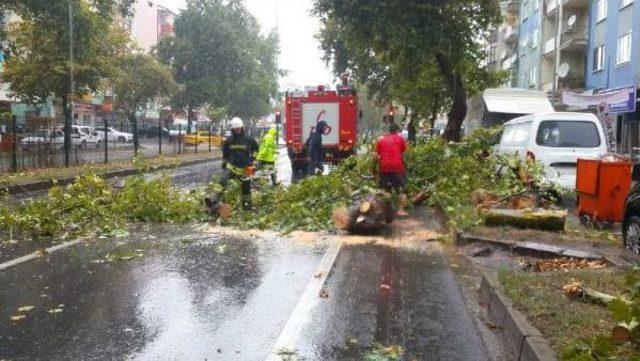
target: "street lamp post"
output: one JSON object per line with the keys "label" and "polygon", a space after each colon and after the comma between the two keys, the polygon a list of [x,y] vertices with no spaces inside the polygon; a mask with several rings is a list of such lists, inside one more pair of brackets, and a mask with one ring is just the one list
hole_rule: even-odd
{"label": "street lamp post", "polygon": [[74,46],[73,1],[75,0],[69,0],[68,7],[69,29],[69,69],[70,89],[68,97],[69,100],[67,106],[68,109],[64,109],[65,116],[64,123],[64,156],[65,166],[69,167],[70,160],[71,138],[71,119],[73,115],[75,86],[74,77]]}

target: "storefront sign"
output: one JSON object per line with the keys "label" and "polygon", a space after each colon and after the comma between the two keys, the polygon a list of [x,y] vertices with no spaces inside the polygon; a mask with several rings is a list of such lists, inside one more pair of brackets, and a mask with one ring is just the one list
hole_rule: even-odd
{"label": "storefront sign", "polygon": [[[581,94],[565,91],[562,94],[562,100],[565,105],[572,106],[585,109],[598,106],[604,103],[608,105],[611,112],[622,112],[635,111],[635,86],[632,86],[621,89],[614,89],[595,94]],[[631,97],[633,97],[633,101],[632,104],[628,104]],[[630,106],[634,108],[631,110],[626,110]]]}
{"label": "storefront sign", "polygon": [[616,123],[615,119],[611,115],[610,106],[605,102],[603,102],[597,106],[597,114],[602,124],[606,139],[608,147],[609,152],[615,153],[617,146],[616,133]]}
{"label": "storefront sign", "polygon": [[636,93],[637,89],[635,85],[625,87],[613,89],[603,92],[603,94],[610,93],[621,93],[625,94],[625,99],[619,102],[609,103],[609,113],[619,113],[636,112]]}

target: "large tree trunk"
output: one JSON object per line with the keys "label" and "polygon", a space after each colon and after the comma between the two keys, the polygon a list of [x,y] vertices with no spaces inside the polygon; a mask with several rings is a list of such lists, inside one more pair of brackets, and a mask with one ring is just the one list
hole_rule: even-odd
{"label": "large tree trunk", "polygon": [[138,123],[137,118],[134,112],[128,114],[128,119],[130,123],[131,129],[133,134],[133,138],[135,155],[137,156],[137,154],[139,146],[138,127]]}
{"label": "large tree trunk", "polygon": [[453,102],[450,110],[448,114],[448,121],[445,130],[444,138],[449,141],[459,142],[461,138],[461,127],[467,112],[466,93],[464,79],[461,74],[455,72],[449,59],[442,53],[436,53],[436,59],[448,89],[451,93]]}
{"label": "large tree trunk", "polygon": [[433,103],[431,111],[430,120],[430,130],[432,135],[434,135],[434,132],[435,122],[437,118],[439,109],[440,109],[440,96],[436,95],[433,100]]}
{"label": "large tree trunk", "polygon": [[192,105],[188,105],[187,110],[187,117],[188,123],[187,127],[186,134],[191,134],[192,125],[194,120],[194,114],[193,107]]}
{"label": "large tree trunk", "polygon": [[64,124],[63,128],[64,136],[64,145],[63,143],[64,151],[64,162],[66,167],[69,167],[70,163],[71,141],[72,112],[73,112],[70,106],[68,95],[63,95],[61,98],[62,102],[62,106],[64,115]]}
{"label": "large tree trunk", "polygon": [[[416,124],[417,114],[413,113],[411,116],[407,125],[408,137],[408,141],[414,144],[416,140],[417,128]],[[405,122],[407,117],[409,117],[408,112],[409,109],[406,105],[404,108],[404,112]]]}
{"label": "large tree trunk", "polygon": [[393,205],[389,196],[382,194],[371,194],[356,201],[351,208],[342,207],[335,209],[332,216],[334,223],[338,229],[347,231],[354,234],[375,234],[379,233],[385,228],[387,224],[393,222],[396,216],[396,207]]}

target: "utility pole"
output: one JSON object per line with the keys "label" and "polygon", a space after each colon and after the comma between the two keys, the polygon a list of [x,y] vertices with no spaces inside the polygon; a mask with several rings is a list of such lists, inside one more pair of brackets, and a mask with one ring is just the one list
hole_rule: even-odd
{"label": "utility pole", "polygon": [[[279,2],[280,1],[276,0],[276,33],[278,37],[278,43],[279,41]],[[276,148],[279,144],[280,131],[281,117],[281,113],[280,114],[277,118],[280,117],[280,123],[276,120],[275,124],[276,128]],[[276,76],[278,76],[279,70],[279,55],[276,55],[275,64],[276,62]],[[282,108],[278,108],[277,112],[281,112]],[[277,77],[278,89],[279,87],[279,80]],[[278,106],[277,102],[276,101],[276,106]],[[285,105],[284,101],[282,104]]]}
{"label": "utility pole", "polygon": [[554,87],[553,87],[554,93],[558,94],[557,93],[559,89],[559,73],[561,61],[561,48],[560,50],[561,42],[562,31],[563,17],[563,0],[556,0],[557,2],[558,10],[557,27],[555,55]]}
{"label": "utility pole", "polygon": [[75,87],[74,74],[74,45],[73,2],[75,0],[69,0],[68,6],[69,28],[69,67],[70,89],[68,97],[69,99],[67,107],[70,109],[64,109],[65,114],[64,125],[64,147],[65,154],[64,159],[66,167],[69,167],[70,163],[71,137],[71,124],[73,115]]}

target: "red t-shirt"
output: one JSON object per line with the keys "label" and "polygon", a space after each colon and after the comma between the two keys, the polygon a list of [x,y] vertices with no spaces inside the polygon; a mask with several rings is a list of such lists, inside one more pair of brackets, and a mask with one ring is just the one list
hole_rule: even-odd
{"label": "red t-shirt", "polygon": [[406,143],[403,137],[398,134],[389,134],[380,138],[376,145],[376,151],[379,157],[380,173],[405,173],[403,155],[406,150]]}

